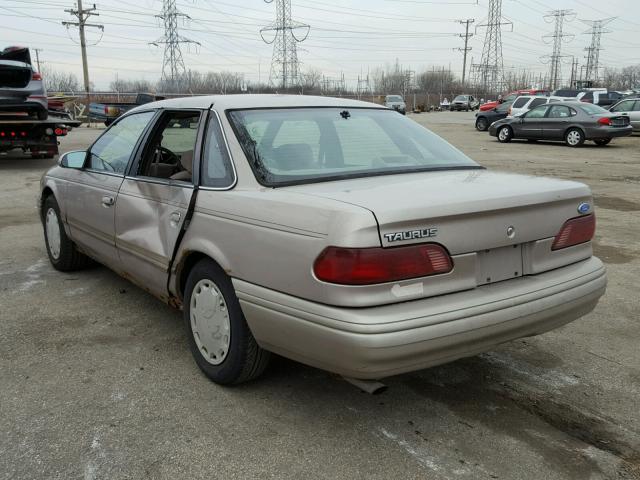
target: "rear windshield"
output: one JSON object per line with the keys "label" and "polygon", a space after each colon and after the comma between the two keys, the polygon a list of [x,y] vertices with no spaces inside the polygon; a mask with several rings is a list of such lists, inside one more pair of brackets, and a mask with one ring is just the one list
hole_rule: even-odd
{"label": "rear windshield", "polygon": [[229,111],[229,117],[235,132],[260,183],[270,186],[277,186],[333,180],[356,177],[433,170],[483,168],[436,135],[409,119],[390,110],[359,108],[299,108],[295,109],[266,109]]}
{"label": "rear windshield", "polygon": [[586,113],[590,115],[595,115],[604,113],[608,113],[608,111],[600,106],[586,103],[578,107]]}

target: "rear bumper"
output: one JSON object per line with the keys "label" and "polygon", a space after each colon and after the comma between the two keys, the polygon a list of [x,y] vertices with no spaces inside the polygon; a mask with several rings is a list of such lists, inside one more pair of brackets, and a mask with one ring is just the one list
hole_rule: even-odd
{"label": "rear bumper", "polygon": [[48,111],[48,101],[46,97],[39,98],[39,97],[18,98],[4,97],[0,97],[0,113],[5,112],[21,112],[44,111]]}
{"label": "rear bumper", "polygon": [[463,292],[397,304],[366,308],[340,308],[310,302],[235,279],[233,283],[247,321],[258,343],[266,349],[298,361],[346,376],[365,379],[379,378],[422,369],[486,351],[503,342],[548,331],[580,317],[593,310],[606,288],[606,271],[601,261],[594,257],[578,263],[540,274],[487,285]]}
{"label": "rear bumper", "polygon": [[588,128],[585,133],[586,139],[590,139],[613,138],[627,136],[633,134],[633,127],[630,125],[623,127],[602,127]]}

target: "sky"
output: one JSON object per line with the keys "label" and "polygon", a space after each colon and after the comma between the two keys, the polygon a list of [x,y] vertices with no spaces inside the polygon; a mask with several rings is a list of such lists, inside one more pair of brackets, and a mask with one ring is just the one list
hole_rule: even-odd
{"label": "sky", "polygon": [[[365,77],[368,70],[398,61],[402,66],[419,72],[434,67],[448,67],[459,76],[462,71],[462,54],[464,26],[458,20],[475,19],[471,32],[469,62],[479,62],[485,35],[482,25],[486,20],[489,0],[291,0],[293,19],[311,26],[308,38],[297,46],[302,69],[319,69],[328,77],[339,78],[343,73],[348,85],[355,85],[359,76]],[[504,68],[529,69],[534,72],[547,72],[549,67],[544,56],[551,54],[552,46],[543,36],[553,32],[554,26],[545,16],[553,9],[571,9],[576,15],[569,15],[564,27],[565,36],[561,53],[568,56],[562,66],[562,76],[568,79],[572,55],[584,64],[584,49],[590,42],[586,21],[615,17],[607,26],[610,32],[602,36],[600,66],[619,68],[640,63],[640,0],[503,0],[502,12],[505,24],[502,28]],[[201,71],[230,71],[244,74],[248,81],[268,81],[273,46],[263,42],[258,30],[275,19],[275,4],[259,0],[176,0],[178,9],[188,16],[178,27],[181,36],[200,43],[181,45],[186,68]],[[92,16],[89,22],[104,25],[104,31],[87,27],[89,77],[96,88],[106,90],[114,78],[158,80],[161,74],[163,50],[150,44],[164,35],[161,20],[156,17],[162,10],[162,0],[99,0],[95,2],[99,16]],[[75,19],[63,10],[76,7],[74,0],[0,0],[0,46],[23,45],[38,49],[41,62],[49,68],[76,74],[81,82],[82,70],[77,28],[66,28],[61,22]],[[94,3],[84,0],[84,9]]]}

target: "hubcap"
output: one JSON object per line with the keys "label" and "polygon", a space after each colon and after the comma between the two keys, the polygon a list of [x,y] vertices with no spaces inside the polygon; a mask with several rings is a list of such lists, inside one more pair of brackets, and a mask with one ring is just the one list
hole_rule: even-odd
{"label": "hubcap", "polygon": [[477,123],[477,128],[480,130],[484,130],[486,127],[486,121],[482,120],[479,120]]}
{"label": "hubcap", "polygon": [[56,260],[60,257],[60,247],[61,241],[60,228],[57,215],[53,208],[49,208],[46,214],[45,221],[47,240],[51,256]]}
{"label": "hubcap", "polygon": [[220,290],[214,282],[208,279],[203,279],[196,284],[193,290],[190,301],[190,313],[192,333],[196,344],[204,358],[213,365],[219,365],[224,361],[229,351],[230,339],[230,327],[229,314],[226,302]]}
{"label": "hubcap", "polygon": [[499,138],[502,140],[506,140],[509,136],[508,129],[506,128],[502,128],[499,133]]}
{"label": "hubcap", "polygon": [[567,136],[567,140],[570,145],[576,145],[580,142],[581,137],[580,133],[574,130],[574,131],[569,132]]}

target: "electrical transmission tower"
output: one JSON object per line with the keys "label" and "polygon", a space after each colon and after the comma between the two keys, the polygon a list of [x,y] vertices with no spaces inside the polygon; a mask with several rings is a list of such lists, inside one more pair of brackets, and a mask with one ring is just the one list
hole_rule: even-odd
{"label": "electrical transmission tower", "polygon": [[503,62],[501,32],[502,25],[509,25],[513,28],[512,22],[504,20],[502,16],[502,0],[489,0],[488,13],[487,19],[485,23],[476,26],[476,30],[480,27],[486,27],[486,30],[482,54],[480,63],[473,66],[475,71],[475,86],[481,88],[484,93],[497,93],[502,90],[504,81],[503,72]]}
{"label": "electrical transmission tower", "polygon": [[458,48],[458,50],[463,52],[463,60],[462,81],[462,85],[466,84],[465,83],[466,72],[467,60],[467,56],[468,52],[472,50],[472,47],[469,47],[468,44],[469,39],[473,36],[473,33],[469,33],[469,28],[471,23],[473,23],[476,19],[469,19],[465,20],[458,20],[458,23],[466,25],[464,34],[459,34],[460,38],[464,38],[464,48]]}
{"label": "electrical transmission tower", "polygon": [[590,46],[585,48],[587,54],[585,58],[587,59],[585,76],[584,80],[593,82],[597,82],[599,78],[599,53],[601,49],[601,34],[608,33],[612,32],[603,27],[615,19],[615,17],[610,17],[610,18],[592,21],[580,20],[584,23],[591,26],[591,29],[583,33],[591,35],[591,41]]}
{"label": "electrical transmission tower", "polygon": [[178,32],[178,18],[189,18],[188,15],[179,12],[176,6],[176,0],[163,0],[163,10],[161,15],[156,15],[164,22],[164,35],[151,44],[157,46],[164,43],[164,51],[161,81],[164,89],[170,92],[177,91],[180,80],[185,78],[186,73],[186,69],[181,51],[180,44],[191,44],[200,45],[200,43],[181,36]]}
{"label": "electrical transmission tower", "polygon": [[[274,44],[270,75],[270,83],[273,87],[278,86],[285,90],[300,83],[300,64],[297,53],[297,44],[306,40],[310,30],[310,25],[291,20],[291,0],[276,0],[276,20],[260,30],[263,41],[268,44]],[[270,41],[264,37],[265,32],[274,32],[274,37]],[[296,36],[296,31],[306,30],[303,36]],[[263,0],[267,3],[272,3],[274,0]]]}
{"label": "electrical transmission tower", "polygon": [[76,22],[62,22],[62,24],[68,28],[70,26],[75,26],[79,28],[79,32],[83,69],[83,76],[85,91],[88,95],[90,88],[90,84],[88,70],[88,66],[86,48],[85,27],[93,27],[104,31],[104,26],[102,25],[85,23],[88,18],[93,15],[98,16],[99,14],[95,12],[96,8],[94,3],[93,8],[83,9],[82,0],[77,0],[77,9],[73,9],[65,10],[65,12],[77,17],[78,21]]}
{"label": "electrical transmission tower", "polygon": [[548,43],[553,42],[553,54],[542,58],[550,63],[549,86],[550,90],[554,90],[560,87],[561,79],[561,61],[563,57],[561,51],[562,42],[566,39],[572,40],[575,36],[571,34],[564,34],[563,31],[564,22],[573,20],[576,14],[571,10],[562,10],[558,9],[551,12],[543,18],[548,23],[554,22],[555,26],[553,34],[543,35],[543,40]]}

